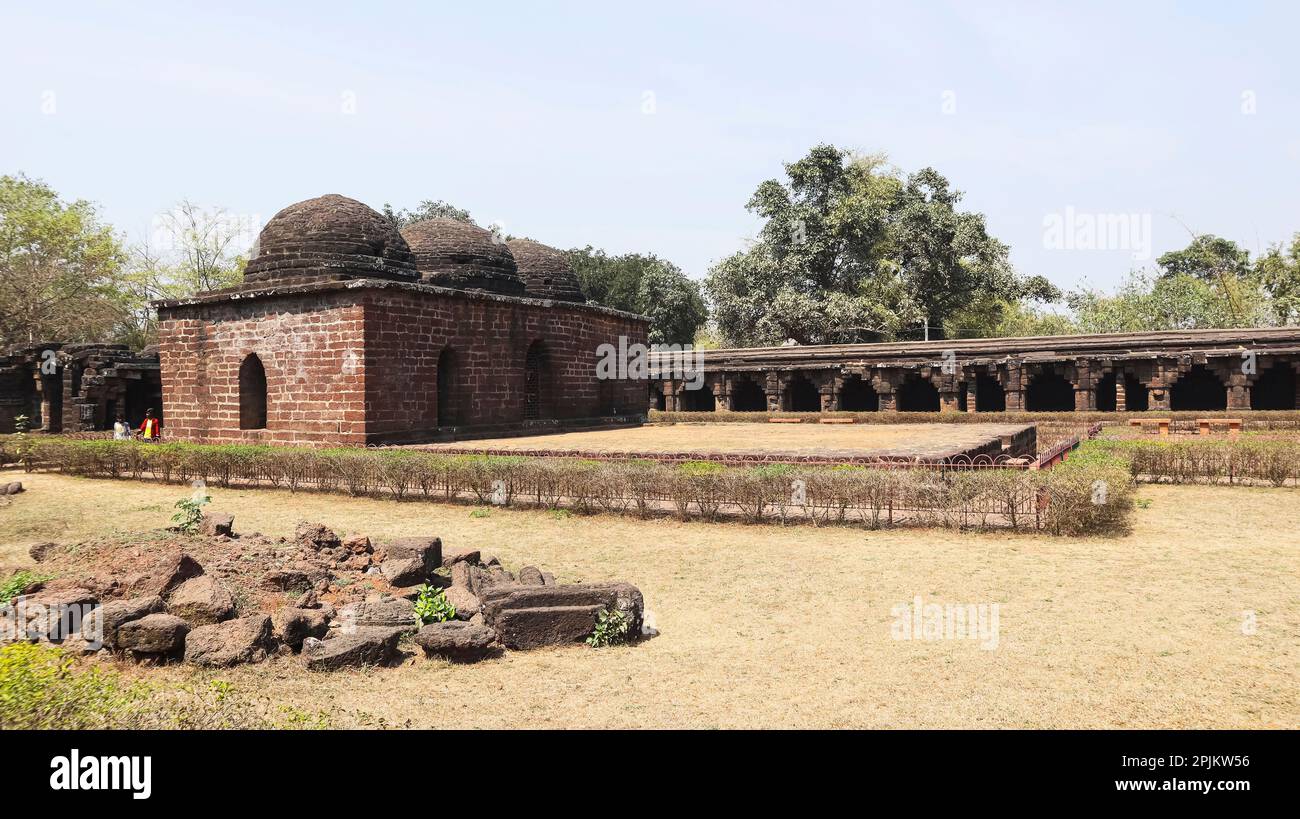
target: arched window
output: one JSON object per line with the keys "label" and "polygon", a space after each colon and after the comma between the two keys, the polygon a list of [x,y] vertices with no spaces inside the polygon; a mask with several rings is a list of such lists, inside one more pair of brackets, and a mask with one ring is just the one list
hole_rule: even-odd
{"label": "arched window", "polygon": [[457,361],[456,353],[449,347],[445,347],[439,354],[436,373],[437,391],[437,425],[441,427],[456,426],[460,421],[456,406],[458,402],[455,394]]}
{"label": "arched window", "polygon": [[267,425],[267,381],[264,367],[259,357],[255,354],[249,354],[240,365],[239,378],[240,429],[264,429]]}
{"label": "arched window", "polygon": [[549,354],[544,343],[539,340],[530,344],[525,357],[524,399],[523,416],[525,420],[539,420],[553,417],[553,408],[550,400],[551,378]]}

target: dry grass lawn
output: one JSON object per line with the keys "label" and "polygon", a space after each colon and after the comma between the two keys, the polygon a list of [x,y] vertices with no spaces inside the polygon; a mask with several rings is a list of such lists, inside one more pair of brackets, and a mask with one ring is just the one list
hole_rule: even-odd
{"label": "dry grass lawn", "polygon": [[815,423],[785,424],[742,423],[679,423],[673,424],[465,441],[446,444],[420,445],[423,449],[468,448],[526,452],[542,450],[601,453],[616,452],[661,453],[683,452],[788,454],[832,456],[873,456],[891,453],[943,454],[967,449],[1025,428],[1024,424],[933,423],[824,425]]}
{"label": "dry grass lawn", "polygon": [[[528,562],[553,569],[562,581],[625,579],[640,586],[663,634],[639,646],[594,650],[582,646],[509,655],[469,667],[415,659],[398,668],[309,675],[288,658],[219,675],[280,702],[423,727],[1300,727],[1300,489],[1144,486],[1132,533],[1102,540],[907,530],[886,531],[646,521],[605,517],[553,517],[543,512],[495,510],[473,519],[467,507],[256,490],[213,490],[215,509],[235,513],[237,531],[288,534],[300,518],[318,519],[343,532],[387,536],[435,533],[451,544],[480,547],[514,569]],[[39,474],[17,475],[31,490],[0,509],[0,567],[27,566],[26,546],[35,540],[75,540],[114,529],[139,531],[163,525],[182,489],[158,484],[102,481]],[[990,652],[971,641],[899,641],[891,638],[891,607],[921,595],[927,602],[1000,604],[999,646]],[[138,673],[176,682],[213,675],[175,667]],[[1243,634],[1244,611],[1256,612],[1257,633]]]}

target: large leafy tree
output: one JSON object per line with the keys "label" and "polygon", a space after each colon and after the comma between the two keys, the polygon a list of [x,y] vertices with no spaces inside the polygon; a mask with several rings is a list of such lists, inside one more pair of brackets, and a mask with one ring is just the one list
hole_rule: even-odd
{"label": "large leafy tree", "polygon": [[1300,233],[1295,233],[1287,245],[1275,244],[1256,259],[1254,273],[1271,298],[1274,317],[1279,323],[1286,324],[1300,322]]}
{"label": "large leafy tree", "polygon": [[1224,276],[1243,277],[1250,272],[1249,252],[1230,240],[1208,234],[1195,236],[1185,249],[1164,253],[1156,260],[1163,276],[1188,275],[1203,279],[1218,279]]}
{"label": "large leafy tree", "polygon": [[896,266],[909,299],[919,307],[931,329],[940,329],[953,314],[976,301],[992,299],[1015,303],[1023,299],[1048,302],[1060,298],[1060,292],[1042,276],[1020,277],[1009,263],[1007,246],[988,234],[983,214],[957,211],[962,194],[950,188],[948,180],[929,167],[909,176],[891,204],[888,226],[889,245],[885,265]]}
{"label": "large leafy tree", "polygon": [[649,337],[652,343],[690,343],[707,318],[707,311],[699,285],[673,264],[652,254],[632,253],[612,256],[601,250],[588,246],[567,251],[566,255],[588,299],[614,308],[647,315],[651,319]]}
{"label": "large leafy tree", "polygon": [[111,228],[100,221],[93,205],[83,200],[64,202],[48,184],[22,176],[0,176],[0,344],[5,345],[43,340],[92,341],[109,338],[121,316],[120,287],[127,257]]}
{"label": "large leafy tree", "polygon": [[958,309],[980,296],[1014,301],[1026,296],[1053,298],[1060,296],[1043,278],[1022,279],[1010,268],[1005,245],[988,235],[982,215],[957,210],[961,196],[940,174],[928,168],[903,178],[878,155],[855,155],[829,145],[819,145],[798,161],[786,165],[786,181],[768,180],[759,186],[747,207],[765,221],[754,243],[713,266],[705,282],[718,331],[726,343],[745,346],[784,343],[788,338],[800,343],[852,342],[893,336],[927,323],[941,336],[944,322]]}

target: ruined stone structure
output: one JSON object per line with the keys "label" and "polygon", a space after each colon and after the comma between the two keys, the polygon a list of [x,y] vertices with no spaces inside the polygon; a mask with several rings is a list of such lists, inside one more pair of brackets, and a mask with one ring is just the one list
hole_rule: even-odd
{"label": "ruined stone structure", "polygon": [[287,207],[265,225],[242,285],[186,299],[157,302],[163,387],[170,437],[209,442],[260,442],[294,444],[368,444],[417,442],[485,434],[532,432],[641,416],[645,410],[645,382],[596,378],[597,349],[603,343],[645,343],[648,321],[644,317],[587,304],[561,252],[533,242],[506,243],[479,227],[449,220],[428,220],[398,231],[380,215],[358,201],[331,194]]}
{"label": "ruined stone structure", "polygon": [[680,411],[734,410],[739,411],[1081,411],[1297,409],[1300,405],[1300,327],[1141,333],[713,350],[704,353],[704,388],[689,390],[690,372],[652,382],[651,408]]}
{"label": "ruined stone structure", "polygon": [[30,429],[51,432],[75,432],[110,429],[119,412],[137,428],[148,408],[162,418],[160,372],[156,349],[133,353],[124,345],[47,342],[15,347],[0,357],[0,432],[12,432],[17,415],[27,415]]}

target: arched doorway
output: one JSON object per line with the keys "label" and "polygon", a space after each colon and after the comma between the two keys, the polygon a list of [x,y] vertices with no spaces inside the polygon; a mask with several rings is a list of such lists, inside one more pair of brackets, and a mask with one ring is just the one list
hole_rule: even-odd
{"label": "arched doorway", "polygon": [[940,408],[940,398],[937,388],[927,379],[915,374],[909,374],[898,388],[896,392],[896,409],[901,412],[938,412]]}
{"label": "arched doorway", "polygon": [[817,387],[804,375],[795,375],[789,383],[785,391],[784,400],[784,405],[788,411],[799,412],[819,412],[821,408],[820,396]]}
{"label": "arched doorway", "polygon": [[660,382],[652,382],[650,399],[652,408],[659,411],[666,411],[666,397],[664,393]]}
{"label": "arched doorway", "polygon": [[767,401],[765,391],[751,379],[740,379],[732,383],[731,405],[732,411],[751,412],[767,411]]}
{"label": "arched doorway", "polygon": [[239,374],[240,429],[264,429],[267,425],[267,381],[264,367],[259,357],[255,354],[248,354],[241,364]]}
{"label": "arched doorway", "polygon": [[1127,372],[1124,376],[1125,394],[1125,411],[1145,411],[1149,409],[1149,390],[1136,376]]}
{"label": "arched doorway", "polygon": [[1250,404],[1252,409],[1267,410],[1288,410],[1297,408],[1296,399],[1297,378],[1295,370],[1286,362],[1277,362],[1261,372],[1251,388]]}
{"label": "arched doorway", "polygon": [[544,342],[537,340],[530,345],[525,356],[524,369],[524,399],[523,416],[525,420],[535,420],[552,418],[554,410],[551,398],[551,365],[549,352]]}
{"label": "arched doorway", "polygon": [[1117,376],[1113,371],[1104,375],[1097,383],[1095,390],[1095,406],[1098,411],[1107,412],[1117,411]]}
{"label": "arched doorway", "polygon": [[1073,411],[1075,407],[1074,389],[1072,384],[1060,374],[1054,371],[1046,371],[1040,373],[1031,380],[1026,390],[1025,399],[1025,410],[1032,412]]}
{"label": "arched doorway", "polygon": [[436,417],[438,427],[450,427],[461,423],[457,405],[457,383],[458,357],[452,347],[444,347],[438,356],[436,377],[437,387],[437,398]]}
{"label": "arched doorway", "polygon": [[1004,412],[1006,408],[1006,401],[1005,390],[995,376],[983,373],[977,374],[975,383],[976,401],[976,412]]}
{"label": "arched doorway", "polygon": [[1206,411],[1227,409],[1227,389],[1217,376],[1203,365],[1197,364],[1179,378],[1170,389],[1170,409],[1174,411],[1186,410]]}
{"label": "arched doorway", "polygon": [[879,396],[870,382],[861,376],[853,375],[844,380],[840,390],[839,399],[839,409],[843,411],[866,412],[879,411]]}
{"label": "arched doorway", "polygon": [[698,412],[712,412],[716,410],[716,399],[711,389],[706,385],[701,384],[698,389],[683,388],[680,393],[679,404],[683,411]]}

